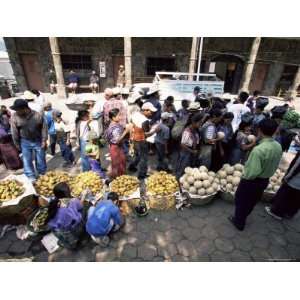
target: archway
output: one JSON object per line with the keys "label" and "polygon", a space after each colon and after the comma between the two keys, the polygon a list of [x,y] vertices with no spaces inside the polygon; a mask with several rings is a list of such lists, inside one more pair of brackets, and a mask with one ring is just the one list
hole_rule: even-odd
{"label": "archway", "polygon": [[215,72],[218,77],[224,81],[224,92],[231,93],[237,93],[239,89],[240,83],[242,76],[244,64],[244,60],[240,56],[231,54],[221,54],[214,57],[211,61],[216,63],[215,68]]}

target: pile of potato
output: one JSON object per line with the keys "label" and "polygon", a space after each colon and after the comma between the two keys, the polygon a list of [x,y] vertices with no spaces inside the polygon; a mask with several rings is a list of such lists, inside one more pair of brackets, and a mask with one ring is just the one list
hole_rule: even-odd
{"label": "pile of potato", "polygon": [[148,178],[147,183],[147,191],[152,194],[161,196],[173,194],[178,190],[178,185],[177,181],[175,177],[167,173],[167,172],[162,171],[160,172],[155,173]]}
{"label": "pile of potato", "polygon": [[129,196],[135,192],[139,187],[139,181],[136,177],[127,175],[123,175],[118,177],[111,182],[111,192],[115,192],[116,193],[120,196]]}
{"label": "pile of potato", "polygon": [[12,199],[14,199],[23,194],[25,190],[22,184],[16,180],[5,180],[0,182],[0,202],[8,201]]}
{"label": "pile of potato", "polygon": [[220,182],[215,173],[209,170],[204,166],[200,166],[199,168],[193,168],[187,167],[185,170],[185,174],[180,178],[180,182],[183,189],[193,195],[198,195],[202,197],[209,196],[215,193],[219,190],[219,186]]}
{"label": "pile of potato", "polygon": [[71,187],[72,195],[76,197],[80,196],[84,190],[88,189],[94,195],[102,191],[103,187],[103,183],[101,178],[99,175],[92,171],[87,171],[89,172],[84,172],[78,175],[74,178],[72,179],[71,183]]}
{"label": "pile of potato", "polygon": [[280,187],[282,183],[283,178],[285,174],[282,170],[278,168],[275,173],[270,179],[269,185],[265,191],[265,192],[273,194],[271,193],[274,193],[275,194],[278,190]]}
{"label": "pile of potato", "polygon": [[217,172],[217,175],[219,179],[222,191],[230,193],[235,193],[236,190],[240,182],[243,173],[244,167],[242,164],[236,164],[232,166],[228,164],[224,164],[222,168],[222,169]]}
{"label": "pile of potato", "polygon": [[71,182],[71,178],[68,173],[60,171],[50,171],[46,173],[46,174],[39,177],[35,184],[35,186],[37,193],[46,197],[49,197],[53,196],[53,189],[55,185],[61,182],[65,182],[69,183]]}

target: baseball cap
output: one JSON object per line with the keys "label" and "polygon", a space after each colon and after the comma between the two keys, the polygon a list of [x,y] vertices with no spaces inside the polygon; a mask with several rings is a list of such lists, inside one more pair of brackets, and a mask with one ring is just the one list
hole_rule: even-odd
{"label": "baseball cap", "polygon": [[142,109],[143,110],[149,110],[153,112],[156,112],[157,110],[153,105],[151,102],[147,102],[143,104]]}
{"label": "baseball cap", "polygon": [[11,106],[10,105],[10,109],[17,111],[17,110],[25,108],[28,108],[28,102],[26,100],[22,99],[17,99],[13,102],[15,103]]}

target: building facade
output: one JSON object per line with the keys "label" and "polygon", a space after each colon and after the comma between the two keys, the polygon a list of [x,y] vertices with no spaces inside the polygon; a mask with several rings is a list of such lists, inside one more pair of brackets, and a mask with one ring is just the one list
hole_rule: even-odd
{"label": "building facade", "polygon": [[[57,38],[55,51],[50,47],[51,39],[45,37],[39,38],[25,38],[4,38],[16,79],[22,91],[28,88],[48,91],[49,81],[49,69],[60,69],[53,62],[54,55],[59,55],[62,80],[66,80],[67,75],[70,70],[76,71],[80,77],[80,86],[86,89],[91,71],[95,69],[98,73],[102,65],[102,74],[106,77],[101,77],[100,85],[101,90],[108,86],[115,86],[119,65],[125,65],[132,83],[143,82],[151,82],[155,71],[167,71],[188,72],[190,61],[195,60],[195,72],[197,64],[197,55],[191,58],[191,47],[194,38],[182,37],[178,38],[174,37],[128,38],[119,37],[109,38]],[[279,38],[261,38],[254,62],[249,60],[253,51],[253,38],[210,38],[204,38],[201,65],[201,72],[209,72],[216,73],[219,78],[225,81],[225,92],[237,93],[245,79],[243,75],[247,71],[250,82],[247,87],[249,91],[260,90],[266,95],[284,96],[292,88],[297,90],[299,86],[298,82],[300,59],[300,40],[296,38],[283,39]]]}

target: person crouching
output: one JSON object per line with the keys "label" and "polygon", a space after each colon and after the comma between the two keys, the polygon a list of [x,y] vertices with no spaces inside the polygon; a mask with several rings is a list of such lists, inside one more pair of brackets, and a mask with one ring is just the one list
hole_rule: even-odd
{"label": "person crouching", "polygon": [[98,205],[89,208],[87,221],[86,224],[86,231],[97,244],[104,246],[108,246],[110,240],[109,235],[119,230],[124,224],[124,219],[118,206],[119,198],[118,194],[113,192],[109,192],[106,199],[101,201],[96,204]]}

